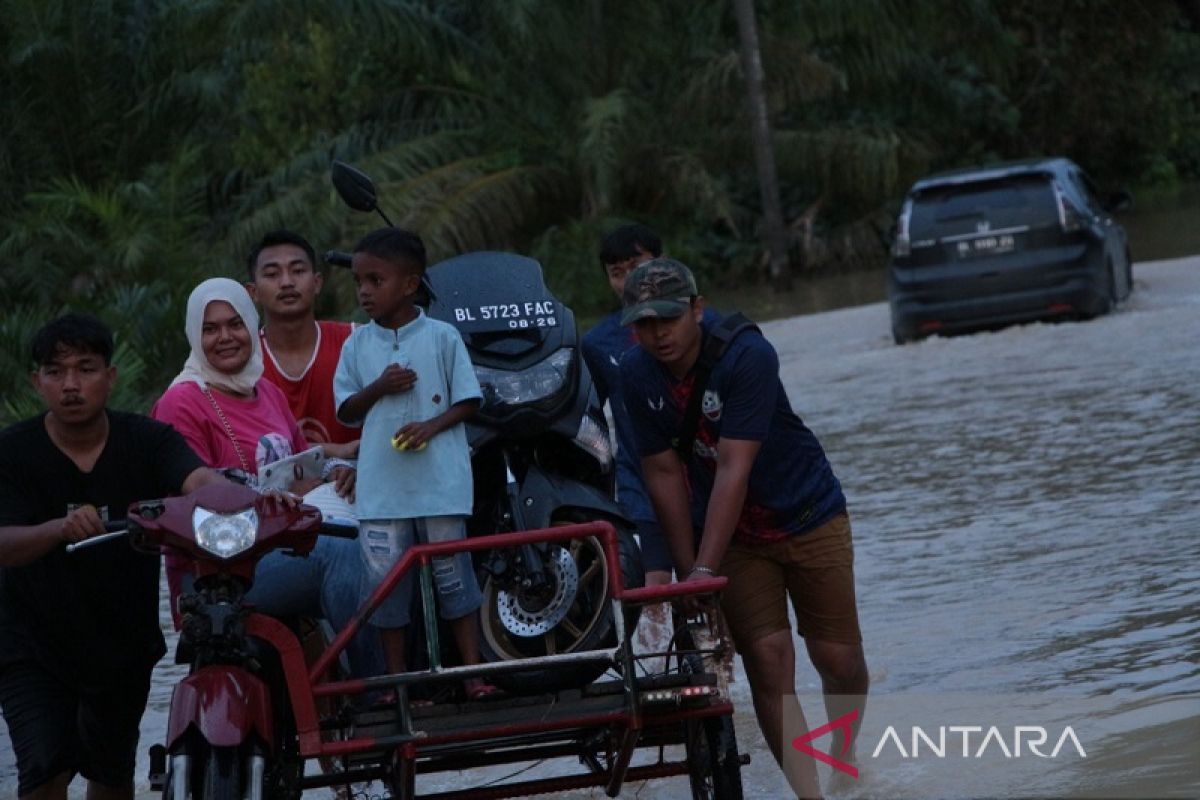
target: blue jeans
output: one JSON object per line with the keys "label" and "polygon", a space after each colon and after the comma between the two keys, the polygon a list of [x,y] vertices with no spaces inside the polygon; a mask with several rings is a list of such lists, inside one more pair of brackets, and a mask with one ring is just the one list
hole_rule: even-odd
{"label": "blue jeans", "polygon": [[[357,610],[364,580],[364,568],[357,541],[321,536],[313,550],[307,557],[289,556],[278,550],[267,554],[257,566],[252,587],[245,602],[255,605],[257,611],[278,617],[303,616],[326,619],[336,632],[346,625]],[[352,674],[358,678],[386,673],[381,644],[377,632],[372,626],[364,626],[348,645],[346,651]]]}

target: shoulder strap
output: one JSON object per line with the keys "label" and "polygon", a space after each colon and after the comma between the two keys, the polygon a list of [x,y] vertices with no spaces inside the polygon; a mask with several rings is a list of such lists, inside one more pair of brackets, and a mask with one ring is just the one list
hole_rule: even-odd
{"label": "shoulder strap", "polygon": [[700,355],[697,362],[692,391],[681,425],[679,436],[672,440],[672,448],[686,464],[698,429],[700,411],[708,380],[715,365],[724,354],[735,338],[747,329],[759,330],[758,326],[743,314],[738,311],[725,317],[709,331],[702,344]]}

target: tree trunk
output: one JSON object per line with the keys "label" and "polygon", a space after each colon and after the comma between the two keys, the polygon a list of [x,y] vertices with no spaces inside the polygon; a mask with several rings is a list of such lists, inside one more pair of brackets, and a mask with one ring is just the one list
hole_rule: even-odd
{"label": "tree trunk", "polygon": [[1178,0],[1178,4],[1182,13],[1189,20],[1196,31],[1200,31],[1200,0]]}
{"label": "tree trunk", "polygon": [[776,289],[787,290],[791,288],[791,278],[788,261],[788,236],[784,225],[772,139],[772,135],[764,87],[764,80],[753,0],[733,0],[739,30],[740,52],[751,124],[751,133],[763,211],[766,242],[769,258],[769,272],[772,284]]}

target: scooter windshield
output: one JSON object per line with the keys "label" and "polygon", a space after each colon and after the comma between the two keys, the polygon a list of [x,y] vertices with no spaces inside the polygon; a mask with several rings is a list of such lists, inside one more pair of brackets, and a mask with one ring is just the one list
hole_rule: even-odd
{"label": "scooter windshield", "polygon": [[429,316],[450,323],[466,335],[480,334],[523,333],[523,338],[542,342],[550,332],[564,323],[563,307],[545,285],[541,265],[534,259],[510,253],[485,251],[465,254],[441,262],[429,268],[426,275],[437,297],[428,309]]}

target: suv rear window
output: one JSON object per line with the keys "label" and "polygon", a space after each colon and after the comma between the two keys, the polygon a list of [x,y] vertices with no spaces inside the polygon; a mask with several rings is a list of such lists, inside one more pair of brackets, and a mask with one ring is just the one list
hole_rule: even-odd
{"label": "suv rear window", "polygon": [[979,183],[936,186],[922,191],[913,201],[910,229],[913,240],[940,239],[951,236],[980,233],[979,223],[986,222],[990,231],[1020,227],[1038,227],[1057,224],[1058,212],[1050,178],[1038,175],[1026,175]]}

